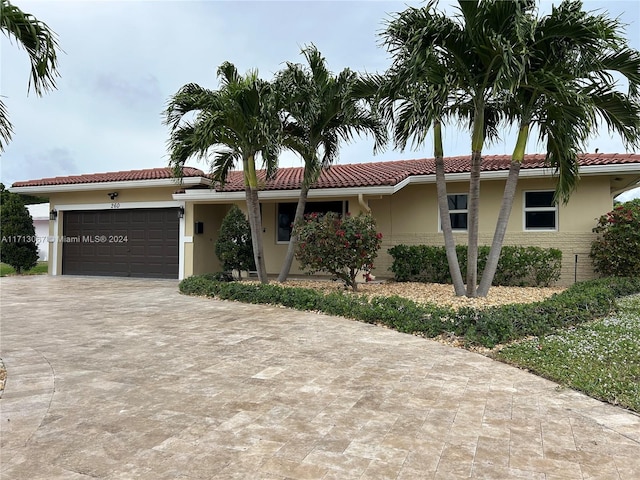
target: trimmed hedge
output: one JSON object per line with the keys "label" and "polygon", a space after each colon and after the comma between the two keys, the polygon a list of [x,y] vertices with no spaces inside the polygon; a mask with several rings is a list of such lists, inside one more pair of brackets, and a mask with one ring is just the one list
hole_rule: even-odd
{"label": "trimmed hedge", "polygon": [[431,338],[443,333],[451,333],[461,337],[469,344],[476,344],[488,347],[533,335],[540,336],[550,333],[556,329],[585,322],[606,316],[616,309],[615,298],[640,292],[640,278],[607,278],[578,283],[544,301],[527,304],[515,304],[479,309],[466,307],[456,310],[431,304],[420,304],[397,296],[385,297],[376,296],[371,298],[342,291],[325,294],[317,290],[276,285],[239,282],[218,282],[213,277],[193,276],[180,282],[179,290],[184,294],[206,296],[258,304],[276,304],[300,310],[316,311],[375,324],[382,324],[404,333],[421,334]]}
{"label": "trimmed hedge", "polygon": [[[559,279],[561,272],[562,251],[553,248],[545,249],[539,247],[503,246],[496,272],[492,284],[506,286],[547,286]],[[452,284],[445,248],[441,246],[415,245],[411,246],[401,244],[390,248],[388,252],[393,258],[393,263],[390,269],[394,274],[395,280],[400,282],[413,281],[429,283]],[[463,245],[457,245],[456,250],[463,278],[466,276],[467,253],[467,247]],[[490,248],[486,246],[480,246],[478,253],[478,271],[483,272]]]}

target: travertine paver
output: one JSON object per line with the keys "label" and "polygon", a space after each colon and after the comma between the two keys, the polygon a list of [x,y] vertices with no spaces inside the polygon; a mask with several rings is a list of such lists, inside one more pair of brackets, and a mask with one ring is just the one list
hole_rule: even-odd
{"label": "travertine paver", "polygon": [[594,400],[527,373],[476,354],[382,328],[349,320],[267,306],[254,306],[179,295],[176,281],[55,277],[2,278],[0,282],[1,354],[9,374],[0,406],[1,449],[0,478],[5,479],[310,479],[632,479],[640,477],[640,417]]}

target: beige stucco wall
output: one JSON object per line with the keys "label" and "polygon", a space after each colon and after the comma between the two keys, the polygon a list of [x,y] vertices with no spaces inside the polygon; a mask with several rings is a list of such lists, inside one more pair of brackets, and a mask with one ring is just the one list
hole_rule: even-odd
{"label": "beige stucco wall", "polygon": [[219,231],[222,221],[228,210],[228,207],[224,205],[214,205],[196,204],[194,208],[193,222],[189,225],[193,230],[194,222],[203,222],[203,234],[193,234],[193,274],[213,273],[221,271],[221,265],[215,253],[215,243],[218,237]]}
{"label": "beige stucco wall", "polygon": [[[594,277],[593,269],[588,255],[591,243],[596,236],[590,230],[595,226],[597,218],[611,209],[613,204],[608,181],[601,177],[584,177],[568,203],[559,209],[558,230],[554,232],[525,231],[523,221],[523,206],[524,192],[532,190],[552,190],[556,187],[553,179],[520,179],[507,229],[505,245],[538,246],[545,248],[559,248],[563,254],[562,276],[559,284],[564,285]],[[374,274],[380,277],[388,277],[392,275],[389,269],[393,259],[387,252],[389,247],[400,244],[414,245],[418,244],[443,245],[442,233],[438,232],[438,210],[435,184],[422,185],[411,185],[392,196],[386,196],[369,202],[383,236],[383,244],[378,257]],[[490,246],[502,198],[504,181],[495,180],[482,182],[480,194],[481,198],[479,230],[479,244]],[[468,191],[468,183],[453,183],[448,185],[448,193],[464,193]],[[455,233],[456,244],[467,244],[467,233]]]}
{"label": "beige stucco wall", "polygon": [[[84,191],[68,192],[51,194],[50,201],[52,208],[56,205],[71,204],[104,204],[109,205],[114,202],[122,203],[135,202],[145,202],[168,201],[172,201],[172,195],[178,187],[176,186],[169,187],[126,189],[117,189],[111,188],[92,191]],[[118,192],[118,197],[112,201],[108,195],[111,192]]]}

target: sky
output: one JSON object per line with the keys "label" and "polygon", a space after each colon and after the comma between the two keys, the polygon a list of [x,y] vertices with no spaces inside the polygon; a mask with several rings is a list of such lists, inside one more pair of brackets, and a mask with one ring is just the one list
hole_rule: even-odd
{"label": "sky", "polygon": [[[347,67],[360,72],[383,73],[392,61],[380,43],[380,33],[391,14],[423,3],[419,1],[335,1],[101,0],[11,0],[15,5],[46,23],[57,35],[61,49],[57,89],[40,97],[27,91],[30,70],[27,53],[4,35],[0,35],[0,90],[14,128],[13,138],[0,159],[0,180],[7,186],[16,181],[68,175],[160,167],[168,164],[167,140],[170,131],[162,122],[162,113],[169,98],[185,84],[194,82],[211,89],[218,88],[217,67],[226,60],[235,64],[240,73],[257,68],[262,78],[271,79],[288,61],[304,63],[300,49],[313,42],[325,57],[329,68],[336,73]],[[339,164],[432,157],[433,145],[428,141],[418,150],[397,151],[390,148],[374,156],[372,139],[365,137],[341,147]],[[605,11],[628,25],[626,32],[631,47],[640,50],[640,0],[585,0],[585,9]],[[445,156],[470,154],[470,136],[467,131],[450,128],[444,131]],[[626,151],[622,142],[604,131],[588,143],[587,152],[621,153]],[[500,142],[485,147],[484,154],[511,154],[515,139],[515,132],[504,131]],[[286,153],[280,158],[280,166],[298,166],[302,163],[294,154]],[[544,147],[530,140],[526,153],[541,153]],[[553,4],[550,0],[541,0],[540,12],[548,12]],[[193,160],[188,164],[209,171],[206,164]],[[440,8],[452,12],[449,0],[441,0]],[[640,195],[639,188],[623,199]]]}

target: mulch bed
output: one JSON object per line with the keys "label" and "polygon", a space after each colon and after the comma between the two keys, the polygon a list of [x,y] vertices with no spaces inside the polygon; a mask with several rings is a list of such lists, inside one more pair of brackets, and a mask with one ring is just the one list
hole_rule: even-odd
{"label": "mulch bed", "polygon": [[[358,291],[353,293],[371,296],[391,296],[395,295],[409,299],[417,303],[429,303],[451,307],[456,309],[464,306],[480,308],[518,303],[530,303],[544,300],[552,295],[563,291],[565,287],[513,287],[495,286],[490,289],[487,297],[479,298],[456,297],[453,285],[413,282],[376,281],[358,285]],[[326,293],[341,290],[347,292],[341,282],[312,280],[291,280],[279,285],[286,286],[317,289]]]}

